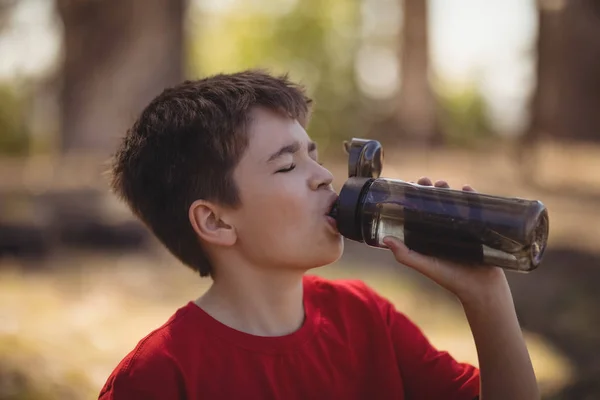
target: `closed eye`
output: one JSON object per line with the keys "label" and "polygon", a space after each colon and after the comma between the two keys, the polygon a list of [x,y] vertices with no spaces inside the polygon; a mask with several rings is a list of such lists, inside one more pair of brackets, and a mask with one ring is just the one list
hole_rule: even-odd
{"label": "closed eye", "polygon": [[276,173],[284,173],[289,172],[295,169],[296,165],[294,164],[289,165],[291,166],[281,169],[277,170]]}

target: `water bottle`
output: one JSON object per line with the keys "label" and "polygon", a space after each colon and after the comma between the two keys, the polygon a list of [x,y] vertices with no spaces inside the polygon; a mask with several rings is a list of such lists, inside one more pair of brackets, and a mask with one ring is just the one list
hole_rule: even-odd
{"label": "water bottle", "polygon": [[379,248],[386,248],[383,239],[387,236],[394,236],[403,241],[407,247],[420,253],[458,262],[480,265],[491,265],[514,271],[529,272],[537,268],[541,262],[548,241],[549,225],[547,209],[541,201],[502,197],[451,189],[420,185],[399,180],[379,177],[383,166],[383,151],[380,143],[374,140],[353,139],[344,143],[348,156],[348,179],[342,187],[339,197],[330,214],[336,220],[339,231],[345,238]]}

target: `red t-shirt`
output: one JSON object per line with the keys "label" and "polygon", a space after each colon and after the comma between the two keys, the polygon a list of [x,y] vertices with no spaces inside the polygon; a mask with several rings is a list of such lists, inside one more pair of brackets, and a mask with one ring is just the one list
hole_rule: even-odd
{"label": "red t-shirt", "polygon": [[235,330],[220,323],[191,302],[177,311],[165,324],[140,341],[136,348],[123,359],[110,376],[100,394],[100,400],[165,399],[287,399],[355,399],[474,400],[479,394],[479,371],[472,366],[458,363],[448,353],[437,351],[427,340],[420,330],[391,304],[360,281],[331,281],[308,275],[304,280],[304,301],[306,318],[302,328],[291,334],[279,337],[259,337]]}

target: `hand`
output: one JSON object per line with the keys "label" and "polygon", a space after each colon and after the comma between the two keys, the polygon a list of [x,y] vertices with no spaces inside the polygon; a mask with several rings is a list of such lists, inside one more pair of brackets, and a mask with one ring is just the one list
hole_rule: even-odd
{"label": "hand", "polygon": [[[402,241],[392,236],[384,238],[383,242],[390,248],[398,262],[416,270],[456,295],[463,303],[478,302],[484,298],[495,295],[499,292],[506,292],[508,286],[504,272],[501,268],[485,265],[460,264],[417,253],[407,248]],[[432,186],[430,178],[423,177],[416,182],[421,185]],[[446,181],[436,181],[434,187],[450,188]],[[462,189],[466,191],[476,191],[468,185],[464,185]]]}

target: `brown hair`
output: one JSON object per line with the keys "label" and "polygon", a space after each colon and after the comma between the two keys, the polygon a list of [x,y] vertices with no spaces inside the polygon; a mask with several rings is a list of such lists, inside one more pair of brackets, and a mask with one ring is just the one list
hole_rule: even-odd
{"label": "brown hair", "polygon": [[124,138],[114,158],[111,171],[111,188],[150,229],[172,254],[185,264],[206,277],[212,273],[211,266],[189,221],[188,209],[195,200],[204,199],[235,207],[240,201],[232,173],[248,145],[246,128],[250,112],[254,107],[262,106],[296,119],[303,125],[309,120],[311,101],[306,95],[302,86],[292,83],[286,75],[275,77],[261,70],[250,70],[232,74],[221,74],[194,81],[186,81],[179,85],[165,90],[149,103]]}

